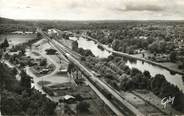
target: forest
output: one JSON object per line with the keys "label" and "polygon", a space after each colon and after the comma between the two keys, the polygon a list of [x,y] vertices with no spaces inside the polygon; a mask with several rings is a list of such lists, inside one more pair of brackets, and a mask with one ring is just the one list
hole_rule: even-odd
{"label": "forest", "polygon": [[10,69],[6,64],[2,63],[0,63],[0,77],[1,83],[0,87],[1,91],[1,111],[2,115],[30,115],[28,116],[37,115],[43,116],[48,115],[53,115],[55,110],[56,104],[46,97],[47,96],[41,93],[37,90],[33,88],[31,88],[32,77],[26,74],[24,70],[22,70],[20,74],[21,78],[20,82],[16,80],[16,77],[15,77],[18,72],[16,68]]}

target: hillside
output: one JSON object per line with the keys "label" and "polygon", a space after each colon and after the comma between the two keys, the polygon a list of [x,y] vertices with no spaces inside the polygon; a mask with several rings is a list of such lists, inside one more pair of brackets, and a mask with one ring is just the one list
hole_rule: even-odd
{"label": "hillside", "polygon": [[16,21],[15,20],[6,18],[0,17],[0,24],[5,24],[12,23],[16,23]]}

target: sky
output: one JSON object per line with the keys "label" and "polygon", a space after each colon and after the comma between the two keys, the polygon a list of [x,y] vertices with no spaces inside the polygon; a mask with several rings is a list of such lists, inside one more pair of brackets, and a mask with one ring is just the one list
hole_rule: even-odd
{"label": "sky", "polygon": [[184,20],[184,0],[0,0],[0,16],[3,17],[15,19],[39,19],[60,20]]}

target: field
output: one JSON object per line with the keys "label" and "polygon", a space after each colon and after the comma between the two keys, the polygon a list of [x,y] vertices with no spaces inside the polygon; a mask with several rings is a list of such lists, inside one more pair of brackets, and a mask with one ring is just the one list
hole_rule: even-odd
{"label": "field", "polygon": [[12,34],[3,34],[1,35],[0,36],[0,43],[4,41],[4,40],[6,37],[10,45],[16,45],[22,43],[24,43],[35,38],[37,36],[33,34],[27,35]]}

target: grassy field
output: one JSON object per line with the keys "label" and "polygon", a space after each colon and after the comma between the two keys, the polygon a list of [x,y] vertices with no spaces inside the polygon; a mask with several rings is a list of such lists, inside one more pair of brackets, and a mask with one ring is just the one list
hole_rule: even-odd
{"label": "grassy field", "polygon": [[5,34],[7,35],[4,34],[2,35],[0,35],[0,43],[4,41],[4,40],[6,37],[10,45],[15,45],[19,44],[24,43],[35,38],[37,36],[34,34],[26,35],[12,34]]}

